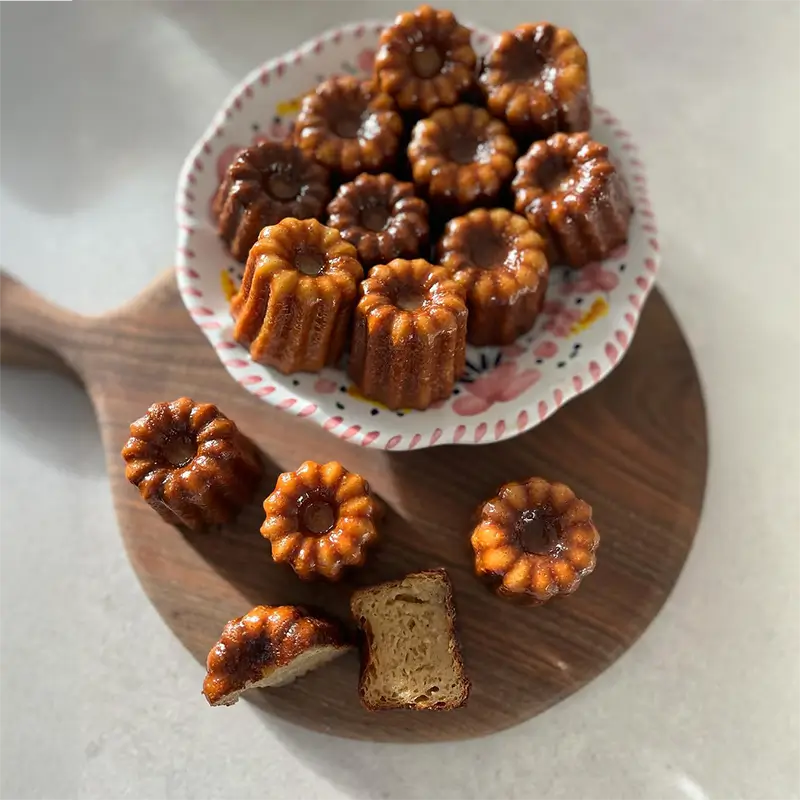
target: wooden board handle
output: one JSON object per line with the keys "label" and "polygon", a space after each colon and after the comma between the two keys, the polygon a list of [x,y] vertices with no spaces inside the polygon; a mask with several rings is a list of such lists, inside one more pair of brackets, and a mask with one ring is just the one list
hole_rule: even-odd
{"label": "wooden board handle", "polygon": [[0,271],[0,361],[4,364],[79,372],[79,349],[77,342],[89,324],[87,319],[73,312],[58,307],[4,271]]}

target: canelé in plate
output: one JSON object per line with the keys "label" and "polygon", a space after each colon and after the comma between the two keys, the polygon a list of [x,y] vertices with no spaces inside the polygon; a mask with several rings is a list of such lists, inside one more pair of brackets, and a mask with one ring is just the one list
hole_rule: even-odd
{"label": "canel\u00e9 in plate", "polygon": [[248,347],[253,360],[273,367],[286,374],[301,371],[315,372],[337,361],[342,352],[363,271],[355,247],[341,238],[339,231],[315,221],[288,218],[275,225],[263,229],[248,258],[241,287],[231,300],[231,312],[234,318],[234,339]]}
{"label": "canel\u00e9 in plate", "polygon": [[548,283],[549,270],[544,241],[531,227],[525,218],[502,208],[476,209],[447,223],[439,248],[441,265],[452,271],[454,279],[464,288],[469,312],[467,321],[468,341],[477,346],[510,344],[532,327],[541,309]]}
{"label": "canel\u00e9 in plate", "polygon": [[375,77],[382,90],[393,96],[401,110],[422,116],[429,114],[437,108],[455,105],[474,84],[474,72],[477,59],[471,44],[470,30],[459,23],[451,11],[434,9],[428,5],[423,5],[415,10],[399,14],[393,23],[382,32],[375,62]]}
{"label": "canel\u00e9 in plate", "polygon": [[506,121],[514,134],[527,142],[561,131],[568,132],[585,131],[590,128],[592,103],[587,56],[572,32],[546,22],[525,24],[499,35],[483,61],[479,83],[485,95],[487,106],[493,115]]}
{"label": "canel\u00e9 in plate", "polygon": [[355,246],[362,265],[367,269],[379,263],[386,263],[396,258],[413,258],[427,247],[429,235],[428,206],[424,200],[416,196],[413,184],[401,181],[387,173],[377,175],[361,174],[354,181],[342,185],[328,207],[328,225],[339,230],[343,238]]}
{"label": "canel\u00e9 in plate", "polygon": [[570,134],[558,133],[543,141],[535,142],[524,156],[517,161],[517,173],[512,183],[515,211],[526,216],[532,227],[546,238],[551,262],[577,267],[609,257],[614,250],[627,242],[632,206],[625,182],[610,159],[607,146],[592,140],[588,132]]}
{"label": "canel\u00e9 in plate", "polygon": [[373,267],[362,285],[362,295],[356,308],[349,364],[349,375],[363,395],[384,404],[391,409],[424,409],[436,402],[448,398],[464,368],[466,355],[467,309],[462,288],[452,279],[450,271],[421,259],[408,260],[396,259],[387,264]]}
{"label": "canel\u00e9 in plate", "polygon": [[321,218],[331,195],[329,171],[315,162],[289,142],[264,141],[241,151],[228,168],[213,200],[212,208],[219,234],[235,259],[245,262],[262,229],[287,217],[300,218]]}
{"label": "canel\u00e9 in plate", "polygon": [[391,168],[394,164],[400,148],[403,131],[403,123],[390,96],[380,91],[370,82],[363,82],[351,76],[337,76],[324,81],[312,92],[305,96],[294,127],[293,137],[298,146],[307,156],[328,169],[339,179],[348,180],[363,172],[380,172]]}

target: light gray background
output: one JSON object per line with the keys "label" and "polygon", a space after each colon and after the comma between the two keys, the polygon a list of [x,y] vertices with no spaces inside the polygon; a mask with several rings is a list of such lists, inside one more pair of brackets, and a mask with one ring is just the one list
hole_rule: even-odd
{"label": "light gray background", "polygon": [[[263,716],[246,702],[222,711],[208,709],[198,693],[204,671],[175,640],[145,598],[122,551],[91,408],[82,391],[60,377],[2,370],[2,794],[6,797],[328,797],[781,798],[798,796],[798,532],[798,278],[799,6],[731,2],[715,4],[453,2],[456,12],[494,29],[545,17],[575,29],[590,55],[597,100],[623,119],[644,151],[663,244],[662,286],[683,324],[700,366],[710,417],[711,463],[702,529],[673,595],[648,632],[618,663],[585,689],[528,724],[484,740],[436,746],[381,746],[336,740]],[[174,238],[172,199],[180,162],[235,81],[260,62],[343,20],[392,15],[403,3],[297,2],[289,4],[3,4],[2,17],[2,263],[47,296],[76,311],[98,313],[130,298],[171,261]]]}

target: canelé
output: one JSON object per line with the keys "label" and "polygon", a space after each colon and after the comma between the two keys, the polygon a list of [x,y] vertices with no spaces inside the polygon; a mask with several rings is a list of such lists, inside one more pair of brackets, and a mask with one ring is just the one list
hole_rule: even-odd
{"label": "canel\u00e9", "polygon": [[149,504],[169,523],[197,530],[229,522],[252,497],[261,477],[261,462],[255,445],[216,406],[184,397],[174,401],[153,404],[144,416],[130,425],[130,437],[122,450],[128,480],[138,488],[143,499]]}
{"label": "canel\u00e9", "polygon": [[225,241],[233,257],[242,262],[246,261],[250,250],[263,227],[280,222],[284,217],[304,218],[321,218],[331,194],[329,173],[326,169],[309,158],[298,148],[287,142],[266,141],[240,151],[229,167],[215,195],[212,206],[220,237]]}
{"label": "canel\u00e9", "polygon": [[451,11],[434,9],[428,5],[423,5],[415,10],[399,14],[393,23],[382,32],[375,62],[375,76],[382,90],[393,96],[401,110],[424,116],[438,108],[453,105],[473,86],[476,55],[471,45],[470,30],[459,23]]}
{"label": "canel\u00e9", "polygon": [[504,209],[476,209],[449,222],[440,244],[440,265],[452,271],[455,280],[465,289],[468,309],[468,341],[476,346],[509,344],[532,327],[542,307],[548,283],[549,270],[544,241],[531,227],[525,218]]}
{"label": "canel\u00e9", "polygon": [[265,606],[261,605],[254,608],[245,615],[229,622],[225,625],[220,638],[207,656],[207,672],[202,691],[211,706],[233,705],[244,691],[255,688],[282,686],[350,650],[339,624],[313,616],[300,606]]}
{"label": "canel\u00e9", "polygon": [[414,126],[408,152],[414,182],[427,197],[433,208],[449,213],[463,213],[477,206],[497,205],[513,174],[517,148],[504,123],[492,117],[485,109],[461,103],[453,108],[440,109]]}
{"label": "canel\u00e9", "polygon": [[546,238],[551,262],[577,267],[607,258],[612,252],[627,241],[632,206],[624,180],[610,159],[607,147],[591,139],[586,132],[569,134],[558,133],[543,141],[535,142],[524,156],[517,161],[517,173],[512,183],[515,211],[525,215],[533,228]]}
{"label": "canel\u00e9", "polygon": [[570,594],[577,590],[582,580],[594,570],[599,534],[592,520],[592,508],[585,502],[577,498],[570,488],[561,483],[551,483],[540,478],[531,478],[524,482],[504,484],[495,497],[483,504],[478,510],[478,522],[471,535],[476,574],[489,582],[500,597],[540,605],[555,596]]}
{"label": "canel\u00e9", "polygon": [[367,269],[379,263],[386,263],[395,258],[409,258],[417,256],[427,246],[429,234],[428,209],[427,202],[416,196],[413,184],[400,181],[391,175],[385,173],[378,175],[361,174],[352,182],[342,185],[328,207],[328,225],[339,230],[343,238],[355,246],[362,265]]}
{"label": "canel\u00e9", "polygon": [[493,115],[506,121],[514,134],[527,142],[561,131],[568,132],[587,131],[591,124],[591,94],[587,56],[572,32],[545,22],[525,24],[499,35],[483,61],[479,83],[485,95],[487,106]]}
{"label": "canel\u00e9", "polygon": [[304,98],[294,129],[294,140],[306,155],[333,172],[340,179],[348,180],[363,172],[380,172],[392,167],[397,157],[403,132],[403,124],[391,96],[376,89],[373,83],[360,81],[353,76],[339,76],[326,80]]}
{"label": "canel\u00e9", "polygon": [[421,259],[408,260],[396,259],[387,264],[373,267],[362,285],[362,296],[356,308],[349,364],[349,374],[363,395],[384,404],[391,409],[411,408],[420,410],[449,397],[465,365],[466,349],[467,309],[462,288],[451,278],[451,272]]}
{"label": "canel\u00e9", "polygon": [[248,347],[253,360],[273,367],[286,374],[301,371],[315,372],[337,361],[342,352],[363,271],[354,246],[342,239],[339,232],[316,221],[289,218],[263,230],[250,252],[240,289],[231,299],[231,311],[235,321],[233,338]]}
{"label": "canel\u00e9", "polygon": [[302,580],[308,580],[319,577],[334,581],[339,579],[346,568],[364,565],[368,548],[376,543],[378,537],[377,524],[382,508],[380,503],[372,494],[366,480],[359,475],[349,472],[338,462],[321,464],[306,460],[297,471],[280,474],[274,490],[264,502],[265,519],[260,532],[270,542],[273,561],[277,563],[288,563]]}

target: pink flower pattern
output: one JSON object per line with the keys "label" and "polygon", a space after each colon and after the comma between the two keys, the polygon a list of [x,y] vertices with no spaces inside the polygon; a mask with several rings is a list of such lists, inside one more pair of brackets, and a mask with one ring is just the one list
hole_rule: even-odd
{"label": "pink flower pattern", "polygon": [[216,168],[218,181],[221,182],[225,175],[227,169],[233,161],[236,156],[243,148],[239,145],[230,145],[221,151],[217,159]]}
{"label": "pink flower pattern", "polygon": [[545,323],[544,328],[558,338],[565,338],[571,335],[572,326],[581,319],[582,314],[579,309],[566,307],[561,301],[547,301],[544,305],[543,312],[550,317]]}
{"label": "pink flower pattern", "polygon": [[282,117],[275,117],[266,128],[266,132],[256,134],[253,138],[253,144],[257,144],[267,141],[279,141],[288,137],[292,131],[295,122]]}
{"label": "pink flower pattern", "polygon": [[575,294],[587,294],[599,291],[609,292],[616,288],[619,282],[618,276],[614,272],[604,269],[602,262],[595,262],[585,266],[577,273],[577,277],[571,281],[563,283],[562,294],[568,295]]}
{"label": "pink flower pattern", "polygon": [[558,351],[558,345],[554,342],[547,340],[538,344],[533,351],[534,354],[537,358],[546,359],[552,358]]}
{"label": "pink flower pattern", "polygon": [[512,343],[512,344],[501,347],[501,352],[504,358],[517,358],[525,354],[526,350],[522,345],[517,342]]}
{"label": "pink flower pattern", "polygon": [[329,394],[335,391],[338,386],[337,382],[331,380],[326,378],[318,378],[314,384],[314,389],[317,393],[324,394]]}
{"label": "pink flower pattern", "polygon": [[360,70],[365,73],[371,73],[373,69],[376,54],[374,50],[370,49],[365,49],[358,54],[356,61],[357,65]]}
{"label": "pink flower pattern", "polygon": [[457,398],[453,404],[453,411],[462,416],[473,416],[484,412],[496,403],[510,401],[516,399],[540,379],[541,373],[535,369],[518,370],[518,363],[501,363],[498,367],[469,383],[462,384],[465,394]]}

